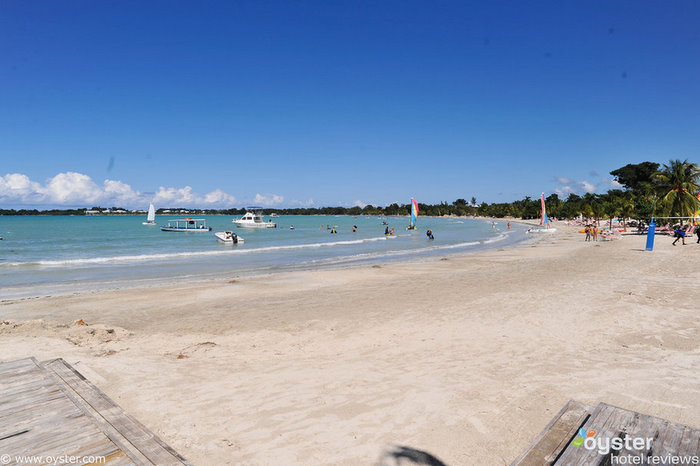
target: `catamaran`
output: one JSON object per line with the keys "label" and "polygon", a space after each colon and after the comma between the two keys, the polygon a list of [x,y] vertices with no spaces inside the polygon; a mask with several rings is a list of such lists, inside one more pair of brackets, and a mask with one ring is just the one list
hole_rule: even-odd
{"label": "catamaran", "polygon": [[155,212],[154,205],[151,203],[149,206],[149,208],[147,216],[147,220],[146,222],[142,222],[143,225],[156,225],[155,218]]}
{"label": "catamaran", "polygon": [[552,228],[546,212],[545,203],[544,193],[542,193],[541,198],[541,209],[540,228],[532,228],[527,230],[527,233],[551,233],[556,232],[556,228]]}
{"label": "catamaran", "polygon": [[417,221],[418,213],[419,211],[417,202],[415,199],[411,198],[411,216],[409,226],[408,225],[406,229],[408,230],[412,230],[416,229],[417,225]]}

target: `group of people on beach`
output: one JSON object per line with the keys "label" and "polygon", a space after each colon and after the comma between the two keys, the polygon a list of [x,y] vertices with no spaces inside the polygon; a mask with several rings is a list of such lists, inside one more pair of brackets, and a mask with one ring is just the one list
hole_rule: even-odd
{"label": "group of people on beach", "polygon": [[[700,243],[700,224],[695,225],[689,224],[685,226],[677,225],[673,228],[673,234],[674,240],[672,244],[674,247],[680,239],[685,246],[685,237],[694,233],[698,238],[696,243]],[[585,241],[597,241],[599,232],[598,227],[594,224],[589,224],[585,226],[584,232],[586,233]],[[638,229],[638,233],[643,233],[645,229],[641,225]]]}
{"label": "group of people on beach", "polygon": [[584,231],[586,235],[585,240],[586,241],[598,241],[598,232],[599,234],[598,227],[595,225],[586,224]]}

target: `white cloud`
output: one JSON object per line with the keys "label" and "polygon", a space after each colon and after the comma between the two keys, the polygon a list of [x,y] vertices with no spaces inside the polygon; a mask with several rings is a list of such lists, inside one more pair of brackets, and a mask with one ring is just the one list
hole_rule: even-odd
{"label": "white cloud", "polygon": [[353,206],[357,206],[358,207],[363,208],[368,204],[361,202],[363,201],[357,200],[355,202],[354,200]]}
{"label": "white cloud", "polygon": [[595,185],[586,181],[582,181],[577,184],[580,188],[580,189],[587,193],[593,193],[597,190],[596,189]]}
{"label": "white cloud", "polygon": [[44,198],[44,193],[40,184],[32,181],[26,175],[15,173],[13,174],[8,174],[0,178],[0,201],[5,202],[10,202],[16,200],[21,200],[27,203],[34,203],[39,202]]}
{"label": "white cloud", "polygon": [[224,204],[226,205],[230,205],[236,202],[235,197],[226,193],[219,189],[217,189],[214,191],[209,193],[204,196],[204,203],[211,205],[220,205]]}
{"label": "white cloud", "polygon": [[293,200],[289,201],[289,205],[296,207],[313,207],[315,204],[313,198],[310,198],[306,201]]}
{"label": "white cloud", "polygon": [[624,189],[624,186],[620,183],[614,178],[603,178],[602,180],[603,182],[608,184],[611,188],[616,189]]}
{"label": "white cloud", "polygon": [[[160,186],[156,193],[141,193],[122,181],[106,179],[101,186],[96,183],[87,175],[74,172],[65,172],[48,179],[43,184],[32,180],[26,174],[12,173],[0,177],[0,202],[7,205],[60,206],[81,206],[90,207],[95,205],[110,206],[120,206],[128,208],[142,208],[150,202],[160,206],[179,207],[212,207],[219,208],[230,207],[237,199],[219,189],[203,195],[194,192],[190,186],[180,188]],[[275,198],[283,199],[280,195]]]}
{"label": "white cloud", "polygon": [[596,185],[585,180],[579,181],[572,180],[567,178],[560,177],[555,179],[561,184],[553,191],[560,196],[567,196],[572,193],[576,194],[595,193],[597,189]]}
{"label": "white cloud", "polygon": [[129,185],[120,181],[110,180],[105,180],[104,185],[104,195],[108,198],[114,200],[113,205],[132,205],[133,203],[140,202],[142,194],[133,190]]}
{"label": "white cloud", "polygon": [[570,194],[575,192],[574,188],[568,185],[563,185],[565,186],[561,186],[554,189],[554,192],[558,195],[562,197],[566,197]]}
{"label": "white cloud", "polygon": [[76,204],[84,202],[91,203],[99,202],[106,197],[104,190],[94,183],[90,177],[83,174],[72,172],[60,173],[47,181],[45,188],[46,195],[49,200],[58,204]]}
{"label": "white cloud", "polygon": [[253,202],[262,206],[275,206],[280,204],[284,201],[284,197],[280,195],[272,194],[267,194],[263,195],[258,193],[255,197]]}
{"label": "white cloud", "polygon": [[196,200],[192,188],[188,186],[181,188],[166,187],[160,186],[153,199],[153,203],[158,205],[183,206],[189,206]]}

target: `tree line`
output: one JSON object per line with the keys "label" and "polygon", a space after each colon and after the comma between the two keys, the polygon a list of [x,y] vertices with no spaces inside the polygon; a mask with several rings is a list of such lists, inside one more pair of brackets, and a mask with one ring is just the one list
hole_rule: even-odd
{"label": "tree line", "polygon": [[[700,209],[700,170],[697,164],[684,160],[670,160],[668,164],[661,165],[654,162],[631,164],[609,172],[622,187],[601,194],[591,193],[580,195],[572,193],[562,200],[555,192],[546,197],[547,212],[550,217],[561,218],[574,218],[580,216],[597,219],[632,218],[648,222],[652,216],[693,217]],[[461,198],[449,203],[430,204],[418,203],[421,216],[469,216],[510,217],[526,219],[539,218],[541,210],[540,198],[526,198],[508,203],[482,203],[477,205],[475,197],[471,197],[471,202]],[[298,208],[262,208],[264,214],[276,213],[282,215],[366,215],[377,216],[410,215],[410,205],[394,203],[386,206]],[[0,209],[0,215],[84,215],[88,209],[54,209],[41,211],[34,209]],[[217,209],[161,208],[156,213],[175,215],[180,209],[194,215],[242,215],[246,209]],[[111,211],[127,209],[111,206]],[[90,210],[101,210],[99,206]]]}

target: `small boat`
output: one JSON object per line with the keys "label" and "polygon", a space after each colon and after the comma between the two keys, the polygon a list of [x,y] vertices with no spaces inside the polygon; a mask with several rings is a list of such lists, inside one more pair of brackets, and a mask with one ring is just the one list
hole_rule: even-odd
{"label": "small boat", "polygon": [[280,216],[276,213],[274,212],[270,214],[270,217],[274,218],[278,218]]}
{"label": "small boat", "polygon": [[147,220],[146,222],[142,222],[143,225],[156,225],[155,218],[155,212],[154,205],[151,203],[149,206],[149,208],[147,216]]}
{"label": "small boat", "polygon": [[230,231],[225,232],[216,232],[215,235],[218,241],[225,243],[232,244],[244,244],[244,239],[235,233]]}
{"label": "small boat", "polygon": [[409,225],[406,229],[409,230],[415,230],[417,226],[418,209],[418,205],[416,200],[412,198],[411,199],[411,217]]}
{"label": "small boat", "polygon": [[295,230],[295,228],[292,224],[289,228],[291,230]]}
{"label": "small boat", "polygon": [[276,228],[277,224],[272,222],[272,219],[265,223],[260,212],[259,214],[260,207],[247,207],[246,209],[247,211],[243,217],[236,219],[232,221],[237,227],[254,228]]}
{"label": "small boat", "polygon": [[160,227],[162,231],[173,232],[207,232],[212,230],[212,228],[206,226],[206,220],[204,219],[183,218],[183,219],[168,220],[166,227],[165,225]]}
{"label": "small boat", "polygon": [[556,228],[550,227],[550,223],[548,217],[546,213],[544,193],[542,193],[541,198],[541,204],[542,210],[540,222],[541,228],[531,228],[527,230],[527,233],[552,233],[556,232]]}

